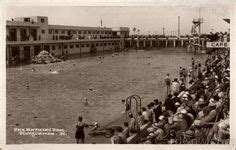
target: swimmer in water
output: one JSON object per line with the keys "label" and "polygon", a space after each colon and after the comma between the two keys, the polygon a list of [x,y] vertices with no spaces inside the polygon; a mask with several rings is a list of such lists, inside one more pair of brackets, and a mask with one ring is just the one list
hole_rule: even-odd
{"label": "swimmer in water", "polygon": [[84,101],[84,105],[88,105],[88,100],[85,96]]}

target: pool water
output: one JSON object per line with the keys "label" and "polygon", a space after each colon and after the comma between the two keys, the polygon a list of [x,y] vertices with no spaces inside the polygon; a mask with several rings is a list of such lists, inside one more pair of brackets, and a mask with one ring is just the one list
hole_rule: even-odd
{"label": "pool water", "polygon": [[[191,62],[191,56],[201,62],[206,58],[206,55],[200,54],[187,53],[182,49],[166,49],[147,51],[142,50],[125,52],[118,55],[105,54],[104,59],[100,59],[96,56],[79,58],[53,64],[39,65],[30,65],[13,68],[7,68],[7,144],[35,143],[75,143],[74,135],[75,133],[75,126],[78,115],[83,116],[85,123],[91,124],[96,121],[102,126],[117,125],[123,125],[123,121],[127,120],[126,116],[122,114],[123,108],[121,104],[121,99],[125,99],[129,96],[135,94],[139,95],[142,100],[142,106],[146,106],[150,102],[157,98],[160,100],[164,100],[166,92],[164,78],[167,72],[170,74],[171,79],[178,77],[178,70],[180,66],[188,68]],[[33,137],[29,135],[19,135],[19,133],[14,131],[14,128],[56,128],[65,130],[66,135],[42,135]],[[86,143],[109,143],[111,140],[101,137],[92,137],[86,136]],[[85,96],[88,100],[88,105],[83,104]]]}

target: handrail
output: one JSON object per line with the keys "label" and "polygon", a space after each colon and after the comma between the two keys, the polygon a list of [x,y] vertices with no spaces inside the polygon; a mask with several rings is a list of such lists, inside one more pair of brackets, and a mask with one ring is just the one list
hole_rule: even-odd
{"label": "handrail", "polygon": [[141,109],[141,101],[142,103],[140,96],[136,95],[132,95],[126,98],[126,103],[130,105],[130,110],[132,106],[132,104],[131,100],[134,99],[136,103],[136,119],[138,115],[138,111],[142,110]]}

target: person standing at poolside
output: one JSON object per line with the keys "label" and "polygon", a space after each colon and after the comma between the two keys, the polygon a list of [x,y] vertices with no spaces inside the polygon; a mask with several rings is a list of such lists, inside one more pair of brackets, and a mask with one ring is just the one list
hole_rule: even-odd
{"label": "person standing at poolside", "polygon": [[195,61],[193,57],[191,59],[192,65],[192,69],[193,69],[195,65]]}
{"label": "person standing at poolside", "polygon": [[76,125],[76,131],[75,136],[77,144],[79,144],[80,140],[83,145],[84,143],[85,138],[84,127],[85,127],[89,126],[82,122],[83,120],[83,119],[80,115],[78,118],[78,121]]}
{"label": "person standing at poolside", "polygon": [[165,77],[165,81],[167,88],[167,95],[168,95],[170,91],[171,81],[171,80],[168,73],[167,73]]}

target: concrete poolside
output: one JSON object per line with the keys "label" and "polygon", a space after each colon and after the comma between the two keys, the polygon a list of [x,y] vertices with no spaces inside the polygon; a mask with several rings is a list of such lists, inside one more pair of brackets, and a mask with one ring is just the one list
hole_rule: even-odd
{"label": "concrete poolside", "polygon": [[[29,65],[21,67],[11,68],[7,68],[7,144],[34,143],[75,143],[74,134],[78,115],[83,116],[86,123],[91,123],[95,121],[103,126],[114,125],[123,125],[123,121],[127,119],[122,113],[121,100],[133,94],[137,94],[142,98],[144,107],[149,102],[156,98],[164,100],[166,91],[163,79],[166,73],[170,73],[171,78],[178,77],[178,70],[180,66],[188,68],[191,61],[191,56],[201,61],[205,59],[205,55],[197,54],[187,53],[182,49],[175,49],[171,48],[151,51],[145,51],[139,50],[138,52],[132,51],[112,57],[112,54],[107,54],[103,60],[100,60],[96,57],[84,57],[80,59],[75,59],[60,63],[43,65]],[[58,128],[66,130],[66,136],[62,135],[52,136],[48,135],[31,137],[19,135],[18,132],[14,132],[14,128]],[[91,137],[87,136],[86,143],[109,143],[111,140],[101,137]],[[84,97],[88,97],[89,105],[85,106],[83,102]],[[31,71],[33,67],[37,70],[35,72]],[[95,91],[88,90],[93,88]],[[51,73],[57,71],[58,73]]]}

